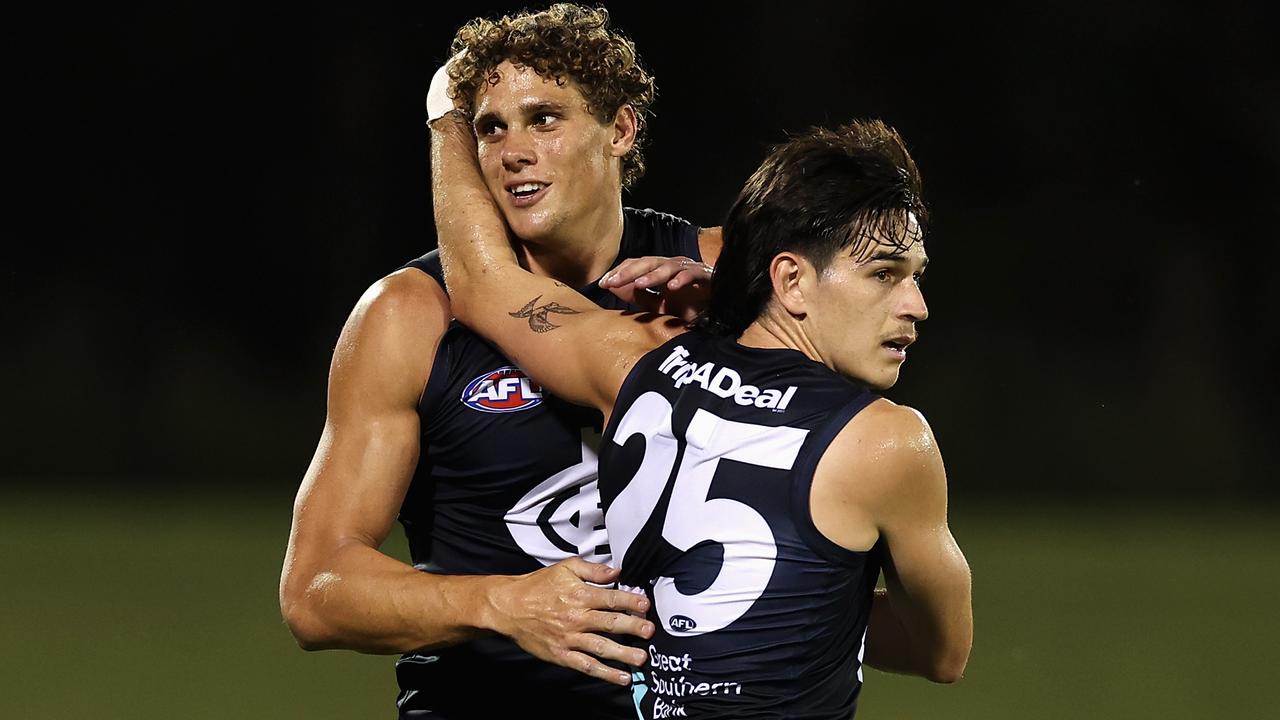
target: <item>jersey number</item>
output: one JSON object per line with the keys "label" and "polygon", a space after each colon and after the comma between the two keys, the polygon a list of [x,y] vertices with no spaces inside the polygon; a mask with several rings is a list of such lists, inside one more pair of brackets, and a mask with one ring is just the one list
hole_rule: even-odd
{"label": "jersey number", "polygon": [[[777,552],[774,536],[765,518],[748,504],[729,498],[709,498],[711,484],[721,459],[785,471],[790,470],[809,431],[790,427],[772,427],[728,420],[698,408],[685,433],[683,457],[677,470],[661,534],[672,546],[684,552],[707,540],[723,545],[723,562],[713,583],[696,594],[681,593],[672,578],[660,577],[654,581],[654,608],[665,627],[674,635],[691,636],[720,630],[744,615],[763,593],[773,573]],[[605,517],[614,558],[622,563],[640,531],[650,519],[671,477],[681,443],[672,431],[672,405],[659,393],[649,392],[639,397],[619,422],[613,441],[620,446],[636,435],[645,437],[645,452],[638,471],[614,500]]]}

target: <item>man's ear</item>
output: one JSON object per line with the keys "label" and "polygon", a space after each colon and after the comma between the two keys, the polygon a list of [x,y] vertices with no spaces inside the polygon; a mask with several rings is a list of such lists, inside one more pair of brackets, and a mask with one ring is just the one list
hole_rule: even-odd
{"label": "man's ear", "polygon": [[612,137],[610,147],[610,154],[614,157],[623,157],[634,146],[638,129],[638,122],[636,112],[630,104],[623,104],[615,114],[612,124]]}
{"label": "man's ear", "polygon": [[806,289],[816,277],[814,269],[807,259],[795,253],[784,251],[775,256],[772,260],[769,268],[774,300],[791,315],[795,317],[807,316]]}

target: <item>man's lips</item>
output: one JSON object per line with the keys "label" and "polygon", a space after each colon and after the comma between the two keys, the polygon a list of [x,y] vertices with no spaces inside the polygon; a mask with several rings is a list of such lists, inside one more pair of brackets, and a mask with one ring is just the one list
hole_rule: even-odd
{"label": "man's lips", "polygon": [[528,207],[538,202],[548,191],[550,183],[534,180],[510,181],[503,187],[514,207]]}
{"label": "man's lips", "polygon": [[906,348],[915,341],[916,336],[904,334],[886,339],[880,344],[895,357],[899,359],[905,359],[906,355]]}

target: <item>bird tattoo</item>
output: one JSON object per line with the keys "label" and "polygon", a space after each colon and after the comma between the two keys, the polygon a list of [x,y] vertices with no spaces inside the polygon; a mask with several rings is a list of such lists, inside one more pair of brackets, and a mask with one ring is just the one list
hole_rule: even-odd
{"label": "bird tattoo", "polygon": [[510,317],[521,318],[528,318],[530,329],[538,333],[548,332],[560,326],[553,323],[547,318],[550,313],[565,314],[579,314],[579,311],[573,309],[552,301],[540,307],[534,307],[542,297],[539,295],[527,303],[519,311],[509,313]]}

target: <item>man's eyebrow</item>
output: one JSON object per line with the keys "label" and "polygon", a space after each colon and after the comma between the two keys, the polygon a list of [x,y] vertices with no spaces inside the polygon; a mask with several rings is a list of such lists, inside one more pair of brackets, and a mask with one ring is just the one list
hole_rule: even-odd
{"label": "man's eyebrow", "polygon": [[900,263],[906,263],[906,257],[902,252],[886,251],[879,251],[868,258],[863,262],[868,263],[882,261]]}
{"label": "man's eyebrow", "polygon": [[535,101],[528,104],[522,104],[519,109],[526,115],[549,111],[563,111],[567,106],[563,103],[545,100],[543,101]]}
{"label": "man's eyebrow", "polygon": [[[907,262],[907,256],[901,252],[879,251],[863,262],[870,263],[878,261],[897,263],[901,264]],[[926,256],[921,263],[921,272],[929,265],[929,258]]]}
{"label": "man's eyebrow", "polygon": [[[560,102],[544,100],[535,100],[518,106],[517,111],[518,115],[529,116],[544,112],[563,112],[567,106]],[[488,111],[476,116],[473,121],[473,126],[478,127],[490,123],[500,123],[504,122],[496,112]]]}

